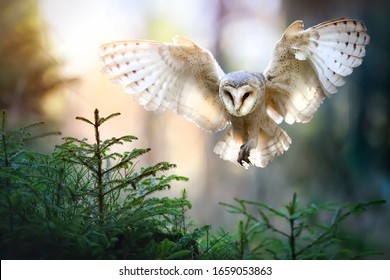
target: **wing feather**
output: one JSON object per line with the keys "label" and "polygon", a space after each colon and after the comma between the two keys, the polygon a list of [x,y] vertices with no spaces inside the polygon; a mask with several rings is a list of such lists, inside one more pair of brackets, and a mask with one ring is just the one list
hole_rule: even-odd
{"label": "wing feather", "polygon": [[326,95],[334,94],[345,82],[344,77],[350,75],[355,67],[360,65],[365,54],[365,47],[370,42],[365,25],[359,20],[341,18],[321,23],[304,31],[302,21],[297,21],[291,24],[275,47],[274,55],[265,72],[266,82],[266,100],[267,112],[278,124],[284,119],[287,123],[302,122],[308,122],[322,102]]}
{"label": "wing feather", "polygon": [[105,44],[100,47],[100,58],[103,63],[102,73],[109,75],[113,82],[121,85],[125,92],[134,95],[136,101],[150,111],[163,112],[167,109],[184,116],[202,128],[208,131],[218,131],[224,129],[228,122],[227,112],[219,98],[219,80],[224,74],[220,67],[210,52],[196,45],[188,39],[181,37],[175,37],[172,43],[164,43],[144,40],[120,41]]}
{"label": "wing feather", "polygon": [[[250,151],[249,161],[255,166],[264,168],[271,160],[287,151],[291,143],[291,139],[284,130],[279,127],[280,126],[270,120],[267,126],[269,131],[259,130],[258,135],[258,141],[256,147]],[[225,133],[218,142],[214,148],[214,152],[219,155],[222,159],[231,161],[238,166],[240,165],[237,161],[237,156],[243,143],[243,139],[239,135],[235,133],[233,128],[229,127]],[[246,162],[243,166],[247,169],[249,166]]]}

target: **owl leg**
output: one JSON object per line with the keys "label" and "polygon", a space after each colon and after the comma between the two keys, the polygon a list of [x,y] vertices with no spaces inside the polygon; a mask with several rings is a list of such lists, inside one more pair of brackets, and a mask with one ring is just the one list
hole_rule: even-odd
{"label": "owl leg", "polygon": [[238,163],[242,166],[243,166],[243,162],[250,164],[249,156],[250,154],[250,150],[247,144],[242,144],[244,145],[241,145],[239,153],[237,160]]}
{"label": "owl leg", "polygon": [[245,162],[249,164],[251,164],[250,159],[249,161],[250,151],[254,148],[256,148],[257,142],[257,137],[253,137],[243,144],[241,145],[237,160],[238,163],[243,166],[243,162]]}

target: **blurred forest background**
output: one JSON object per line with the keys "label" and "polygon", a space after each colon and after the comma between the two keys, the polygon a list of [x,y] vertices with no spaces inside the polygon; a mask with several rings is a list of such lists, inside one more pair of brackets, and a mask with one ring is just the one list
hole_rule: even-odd
{"label": "blurred forest background", "polygon": [[[390,104],[389,100],[390,78],[388,68],[390,60],[390,34],[386,24],[390,9],[390,2],[383,0],[333,0],[321,1],[299,0],[247,0],[243,1],[219,0],[164,1],[96,0],[71,1],[61,0],[0,0],[0,108],[8,111],[8,121],[14,126],[44,119],[55,130],[60,130],[65,136],[92,137],[74,120],[75,116],[92,116],[93,109],[98,107],[104,116],[114,112],[122,113],[105,132],[105,137],[127,134],[137,135],[139,147],[150,147],[152,151],[140,165],[166,161],[178,164],[175,174],[189,177],[190,181],[184,185],[193,206],[189,214],[196,224],[211,224],[215,227],[223,226],[228,229],[236,223],[219,202],[231,203],[234,197],[261,201],[276,207],[290,200],[295,191],[304,204],[327,202],[355,202],[373,199],[390,199]],[[159,115],[146,111],[101,74],[97,51],[100,44],[108,41],[124,39],[148,39],[168,41],[175,35],[182,35],[211,50],[226,72],[240,69],[262,71],[267,66],[275,44],[287,26],[296,19],[302,19],[307,27],[337,17],[357,18],[365,21],[371,40],[363,64],[354,71],[337,95],[325,101],[309,124],[282,125],[294,141],[290,150],[263,169],[255,168],[244,170],[219,159],[212,151],[220,135],[212,135],[202,131],[186,120],[169,112]],[[373,209],[349,221],[351,233],[360,236],[362,243],[381,247],[385,258],[390,258],[390,245],[387,241],[390,230],[390,203],[382,207]],[[39,148],[50,150],[60,139],[46,138]],[[178,195],[182,188],[172,188],[172,195]],[[122,147],[128,150],[134,147]]]}

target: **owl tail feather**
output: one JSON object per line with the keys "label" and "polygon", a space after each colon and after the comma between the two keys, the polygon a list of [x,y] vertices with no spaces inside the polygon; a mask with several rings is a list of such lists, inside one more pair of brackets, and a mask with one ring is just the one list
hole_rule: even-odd
{"label": "owl tail feather", "polygon": [[216,145],[214,149],[214,152],[218,155],[219,155],[221,159],[225,160],[230,161],[238,165],[239,165],[237,161],[238,154],[240,150],[241,145],[243,144],[241,139],[237,137],[235,138],[234,136],[232,127],[229,127],[225,133]]}
{"label": "owl tail feather", "polygon": [[[271,137],[265,131],[261,130],[259,132],[257,146],[250,151],[249,159],[251,164],[262,168],[266,167],[268,163],[276,157],[280,155],[285,151],[287,151],[291,143],[291,139],[283,129],[276,125],[275,126]],[[217,154],[224,160],[230,161],[237,165],[242,166],[237,161],[238,155],[243,142],[241,138],[234,135],[231,127],[230,127],[215,146],[214,151]],[[244,168],[248,169],[250,165],[244,162]]]}
{"label": "owl tail feather", "polygon": [[262,130],[259,131],[257,147],[250,151],[249,159],[253,165],[260,167],[265,167],[271,161],[276,157],[279,156],[289,149],[291,143],[291,139],[285,131],[278,126],[276,124],[273,133],[271,136]]}

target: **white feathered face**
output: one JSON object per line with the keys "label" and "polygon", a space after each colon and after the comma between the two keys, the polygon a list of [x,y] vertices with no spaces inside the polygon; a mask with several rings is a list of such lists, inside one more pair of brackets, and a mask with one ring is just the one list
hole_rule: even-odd
{"label": "white feathered face", "polygon": [[221,80],[219,90],[220,97],[225,107],[230,114],[240,118],[252,112],[264,95],[264,76],[260,73],[254,73],[243,71],[239,71],[237,72],[232,72],[225,75]]}

